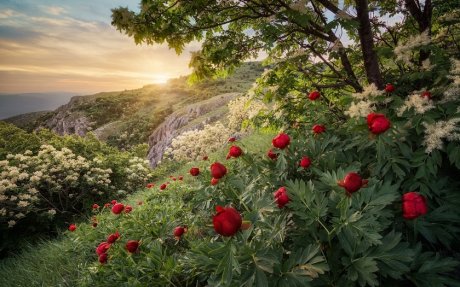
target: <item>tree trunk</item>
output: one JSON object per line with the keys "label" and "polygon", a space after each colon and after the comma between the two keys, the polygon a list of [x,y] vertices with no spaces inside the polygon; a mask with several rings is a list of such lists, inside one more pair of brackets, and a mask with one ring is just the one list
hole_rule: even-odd
{"label": "tree trunk", "polygon": [[378,89],[383,89],[384,85],[379,66],[378,58],[374,48],[373,38],[373,34],[369,17],[368,2],[367,0],[356,0],[357,19],[359,23],[358,32],[360,40],[366,74],[369,83],[372,83],[376,85]]}
{"label": "tree trunk", "polygon": [[[420,33],[427,31],[429,36],[431,36],[432,16],[432,12],[433,8],[431,0],[426,0],[423,10],[419,6],[414,0],[405,0],[405,5],[411,15],[416,21],[418,25],[418,29]],[[430,51],[425,51],[421,50],[419,57],[419,65],[422,65],[422,62],[427,59],[430,55]]]}

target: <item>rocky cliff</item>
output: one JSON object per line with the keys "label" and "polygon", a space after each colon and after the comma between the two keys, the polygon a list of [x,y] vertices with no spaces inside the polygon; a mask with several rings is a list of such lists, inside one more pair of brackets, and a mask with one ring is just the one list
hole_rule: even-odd
{"label": "rocky cliff", "polygon": [[188,130],[199,129],[205,125],[216,121],[223,118],[226,114],[226,104],[240,94],[238,93],[229,93],[225,94],[219,95],[205,101],[190,105],[176,111],[166,117],[165,121],[156,128],[149,138],[149,146],[148,159],[152,167],[155,167],[161,159],[166,149],[171,143],[173,138]]}
{"label": "rocky cliff", "polygon": [[54,111],[54,115],[50,118],[42,123],[42,127],[47,128],[61,135],[72,134],[76,134],[82,136],[86,134],[91,128],[91,121],[81,112],[73,111],[73,107],[77,106],[86,99],[82,96],[74,96],[68,103],[60,107]]}

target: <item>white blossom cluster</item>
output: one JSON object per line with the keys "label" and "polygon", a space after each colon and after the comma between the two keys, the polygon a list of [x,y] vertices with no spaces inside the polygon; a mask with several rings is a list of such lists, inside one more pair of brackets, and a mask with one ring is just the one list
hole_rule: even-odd
{"label": "white blossom cluster", "polygon": [[454,60],[456,59],[452,60],[452,69],[451,69],[449,78],[453,81],[453,83],[449,85],[443,94],[443,98],[439,101],[442,103],[445,103],[457,100],[460,98],[460,60]]}
{"label": "white blossom cluster", "polygon": [[[229,123],[228,124],[229,128],[235,131],[240,131],[242,124],[245,120],[250,120],[257,116],[260,112],[269,110],[268,108],[264,103],[259,100],[255,99],[252,95],[244,95],[246,96],[239,97],[234,100],[230,101],[228,104],[229,111],[228,116]],[[273,89],[277,89],[274,86]]]}
{"label": "white blossom cluster", "polygon": [[127,180],[125,186],[126,189],[134,189],[146,183],[152,175],[149,166],[149,161],[138,157],[134,157],[129,160],[129,166],[124,169],[127,175]]}
{"label": "white blossom cluster", "polygon": [[[104,191],[109,189],[111,170],[102,168],[99,160],[89,161],[80,156],[76,156],[72,151],[66,148],[59,150],[50,145],[43,145],[35,157],[29,150],[22,154],[8,155],[6,160],[0,161],[0,224],[7,223],[9,227],[13,227],[17,221],[33,211],[38,212],[48,212],[53,216],[57,210],[63,210],[66,201],[76,197],[87,191]],[[55,202],[57,197],[60,202]]]}
{"label": "white blossom cluster", "polygon": [[425,136],[423,144],[426,148],[426,153],[430,153],[434,150],[438,149],[442,149],[443,145],[443,139],[446,139],[448,141],[460,141],[460,126],[457,124],[460,123],[460,118],[454,118],[447,121],[439,121],[433,124],[423,123],[425,130]]}
{"label": "white blossom cluster", "polygon": [[376,84],[372,84],[365,87],[364,88],[363,92],[359,93],[353,93],[352,96],[354,100],[357,100],[357,102],[352,102],[348,110],[344,112],[347,115],[352,118],[365,117],[370,113],[374,112],[374,106],[376,98],[383,95],[385,93],[379,89],[374,85]]}
{"label": "white blossom cluster", "polygon": [[175,160],[179,161],[186,160],[199,160],[204,156],[221,149],[231,135],[232,134],[232,130],[222,124],[222,123],[218,122],[213,125],[205,125],[201,131],[197,129],[185,132],[173,139],[170,147],[165,152],[164,157],[171,157]]}
{"label": "white blossom cluster", "polygon": [[413,63],[411,62],[413,50],[420,47],[425,46],[431,43],[431,40],[428,34],[428,29],[420,34],[412,37],[409,37],[405,43],[400,42],[395,48],[394,52],[396,56],[396,60],[404,63],[409,66],[413,66]]}
{"label": "white blossom cluster", "polygon": [[422,97],[421,95],[421,91],[415,91],[413,94],[408,97],[407,98],[404,103],[397,111],[398,116],[402,116],[403,114],[406,110],[411,110],[409,109],[413,108],[416,114],[422,114],[429,110],[434,108],[435,107],[432,100],[431,100],[427,97]]}

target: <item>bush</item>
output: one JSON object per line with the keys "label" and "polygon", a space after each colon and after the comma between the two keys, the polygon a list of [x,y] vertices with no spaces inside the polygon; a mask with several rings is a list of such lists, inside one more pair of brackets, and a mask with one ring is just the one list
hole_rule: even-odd
{"label": "bush", "polygon": [[[102,286],[108,277],[112,283],[129,282],[134,285],[225,286],[457,286],[460,247],[457,241],[460,231],[460,216],[457,209],[460,203],[460,181],[457,175],[460,170],[459,120],[460,116],[458,93],[451,95],[458,87],[455,65],[451,74],[454,79],[446,85],[430,87],[432,98],[415,90],[398,89],[393,93],[373,93],[370,86],[362,93],[352,95],[346,91],[323,92],[319,101],[312,101],[297,91],[289,94],[295,101],[281,99],[276,108],[283,115],[267,114],[254,120],[269,120],[271,125],[283,129],[290,137],[290,144],[284,149],[272,148],[278,158],[270,160],[265,153],[251,153],[251,147],[236,142],[243,150],[244,156],[224,162],[229,173],[212,186],[208,163],[197,164],[201,171],[200,175],[183,183],[175,182],[164,191],[152,194],[145,205],[119,221],[110,223],[110,229],[120,231],[126,240],[108,251],[108,262],[102,266],[95,260],[81,281],[84,286]],[[212,217],[216,206],[232,206],[241,214],[243,221],[241,230],[231,237],[223,237],[214,231]],[[140,240],[140,253],[128,254],[122,246],[129,239]],[[356,108],[350,109],[356,100],[372,102],[372,110]],[[173,231],[176,226],[187,226],[187,232],[179,238],[174,238]],[[303,157],[310,157],[311,165],[305,169],[298,164]],[[316,123],[326,126],[324,133],[312,128]],[[283,186],[287,193],[276,192]]]}

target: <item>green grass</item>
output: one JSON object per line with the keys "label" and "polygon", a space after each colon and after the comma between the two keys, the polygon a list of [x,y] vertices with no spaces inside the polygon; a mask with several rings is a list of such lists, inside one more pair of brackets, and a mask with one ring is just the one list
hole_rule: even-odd
{"label": "green grass", "polygon": [[[108,234],[114,231],[106,226],[111,226],[114,217],[110,212],[106,211],[98,215],[99,225],[96,229],[92,228],[87,219],[77,224],[78,228],[75,233],[70,234],[66,231],[57,238],[50,241],[43,241],[29,246],[20,254],[0,261],[0,286],[4,287],[57,286],[77,286],[80,278],[88,269],[94,267],[97,261],[94,248],[105,239],[101,234]],[[199,166],[205,171],[212,162],[217,161],[224,162],[228,149],[228,145],[219,152],[209,155],[209,161],[192,162],[186,163],[164,162],[154,170],[157,185],[170,180],[169,175],[184,175],[184,184],[191,185],[197,183],[187,173],[192,166]],[[252,133],[236,143],[247,152],[256,153],[265,153],[269,147],[275,131],[266,130]],[[137,206],[137,202],[141,200],[160,208],[157,199],[154,195],[158,192],[158,188],[140,190],[126,198],[123,203],[131,204],[136,209],[148,208],[148,205]],[[167,190],[163,193],[167,197]],[[124,222],[118,222],[120,226]]]}

